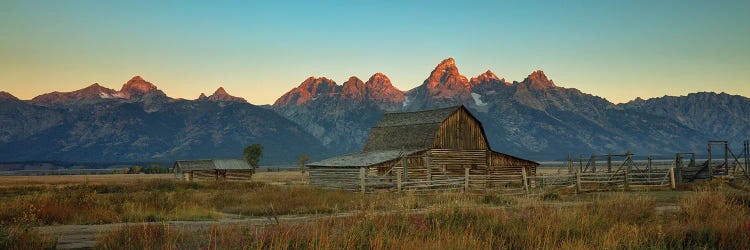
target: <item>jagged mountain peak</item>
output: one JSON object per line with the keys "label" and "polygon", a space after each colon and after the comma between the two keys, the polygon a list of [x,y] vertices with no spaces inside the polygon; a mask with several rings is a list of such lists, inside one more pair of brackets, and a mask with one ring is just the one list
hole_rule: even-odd
{"label": "jagged mountain peak", "polygon": [[[108,92],[106,93],[112,92],[116,92],[112,89],[110,89],[102,86],[98,83],[94,83],[80,90],[77,91],[80,92],[87,91],[91,91]],[[76,92],[75,90],[74,92]]]}
{"label": "jagged mountain peak", "polygon": [[320,77],[310,76],[303,81],[301,85],[305,85],[307,83],[324,82],[334,82],[333,80],[326,77]]}
{"label": "jagged mountain peak", "polygon": [[60,92],[56,91],[44,94],[34,97],[31,101],[36,104],[47,106],[48,105],[64,105],[80,103],[86,103],[95,102],[102,99],[118,98],[116,95],[117,91],[102,86],[97,83],[94,83],[84,88],[69,92]]}
{"label": "jagged mountain peak", "polygon": [[381,72],[377,72],[371,76],[370,79],[390,79],[383,73]]}
{"label": "jagged mountain peak", "polygon": [[297,105],[301,105],[317,98],[322,95],[325,96],[333,95],[337,94],[340,89],[336,82],[325,77],[319,77],[311,76],[306,79],[297,87],[292,89],[276,100],[272,106],[277,107],[284,107]]}
{"label": "jagged mountain peak", "polygon": [[227,93],[225,89],[223,87],[219,87],[212,95],[208,97],[208,100],[214,101],[231,102],[247,102],[244,98],[238,97],[233,96]]}
{"label": "jagged mountain peak", "polygon": [[228,95],[228,94],[224,88],[223,87],[219,87],[212,95]]}
{"label": "jagged mountain peak", "polygon": [[341,95],[344,98],[349,98],[354,99],[363,100],[367,97],[367,92],[365,84],[362,80],[355,76],[351,76],[347,81],[342,84],[342,88]]}
{"label": "jagged mountain peak", "polygon": [[536,70],[526,77],[521,83],[525,84],[532,88],[543,89],[547,88],[556,87],[556,86],[552,80],[547,77],[545,73],[541,70]]}
{"label": "jagged mountain peak", "polygon": [[392,88],[392,84],[391,81],[389,77],[383,73],[379,72],[378,72],[374,74],[367,80],[366,85],[368,85],[378,87],[387,87],[391,86]]}
{"label": "jagged mountain peak", "polygon": [[197,99],[200,100],[206,99],[208,97],[204,94],[206,93],[201,93]]}
{"label": "jagged mountain peak", "polygon": [[404,106],[406,109],[415,110],[436,106],[441,107],[452,105],[471,99],[471,92],[472,86],[467,78],[461,74],[456,66],[453,58],[449,58],[440,62],[430,74],[423,84],[411,90],[406,93],[407,97]]}
{"label": "jagged mountain peak", "polygon": [[303,89],[314,94],[335,91],[337,85],[336,82],[331,79],[324,77],[318,77],[310,76],[299,85],[296,89]]}
{"label": "jagged mountain peak", "polygon": [[350,76],[347,81],[343,83],[343,85],[347,85],[347,83],[351,84],[352,83],[365,83],[362,80],[355,76]]}
{"label": "jagged mountain peak", "polygon": [[479,77],[485,77],[489,79],[499,79],[495,73],[488,69],[487,71],[479,75]]}
{"label": "jagged mountain peak", "polygon": [[124,97],[128,98],[135,95],[142,95],[149,92],[157,90],[157,87],[152,83],[145,80],[140,76],[136,75],[124,84],[119,92],[124,95]]}
{"label": "jagged mountain peak", "polygon": [[454,58],[450,57],[449,58],[442,60],[438,65],[438,67],[442,66],[446,67],[455,66],[455,62]]}
{"label": "jagged mountain peak", "polygon": [[18,98],[9,93],[4,91],[0,91],[0,100],[19,100]]}
{"label": "jagged mountain peak", "polygon": [[484,83],[500,83],[507,86],[510,85],[504,78],[499,78],[495,73],[490,70],[487,70],[487,71],[477,76],[470,79],[470,85],[475,86]]}
{"label": "jagged mountain peak", "polygon": [[429,88],[436,88],[441,87],[454,88],[462,86],[466,87],[470,87],[468,80],[464,76],[460,74],[459,70],[456,66],[453,58],[449,58],[440,62],[430,74],[428,78],[423,83]]}

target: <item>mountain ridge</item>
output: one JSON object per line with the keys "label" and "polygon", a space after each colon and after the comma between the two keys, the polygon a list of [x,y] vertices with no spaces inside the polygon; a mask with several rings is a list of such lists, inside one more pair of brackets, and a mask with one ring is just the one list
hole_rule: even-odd
{"label": "mountain ridge", "polygon": [[[268,144],[269,162],[293,162],[296,154],[309,153],[318,158],[361,150],[369,134],[369,129],[388,112],[411,111],[465,105],[484,124],[491,146],[496,150],[537,160],[559,159],[571,154],[633,152],[637,154],[669,155],[678,151],[701,151],[708,139],[733,139],[750,137],[750,98],[722,93],[704,92],[644,99],[638,98],[626,103],[615,104],[601,97],[572,88],[560,87],[541,70],[535,70],[522,80],[510,82],[488,70],[472,78],[463,77],[453,58],[447,58],[436,65],[420,85],[405,91],[396,88],[386,74],[377,72],[364,81],[353,75],[340,85],[326,77],[309,77],[277,99],[272,105],[254,106],[241,97],[230,96],[222,86],[209,96],[202,93],[196,100],[173,99],[165,94],[154,84],[137,75],[127,81],[118,92],[95,83],[77,91],[45,93],[30,100],[19,100],[9,93],[0,91],[0,151],[9,152],[25,148],[22,158],[0,154],[5,159],[84,159],[93,156],[103,159],[128,161],[150,159],[165,160],[190,157],[238,157],[236,148],[252,141]],[[295,148],[291,151],[284,148],[291,145]]]}

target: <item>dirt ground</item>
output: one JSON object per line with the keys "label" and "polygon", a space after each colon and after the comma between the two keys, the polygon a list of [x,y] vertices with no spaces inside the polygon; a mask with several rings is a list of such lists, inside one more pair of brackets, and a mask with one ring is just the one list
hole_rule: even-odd
{"label": "dirt ground", "polygon": [[246,217],[230,214],[224,214],[221,219],[214,221],[176,221],[156,222],[134,223],[122,223],[91,225],[66,225],[44,226],[35,228],[40,233],[53,236],[58,239],[57,246],[58,249],[86,249],[95,247],[97,238],[101,234],[107,233],[118,229],[125,226],[142,225],[148,224],[165,225],[183,230],[194,231],[207,230],[215,225],[228,226],[232,225],[249,226],[261,226],[275,224],[301,223],[317,219],[353,216],[352,212],[327,215],[289,215],[279,216],[275,218],[271,217]]}

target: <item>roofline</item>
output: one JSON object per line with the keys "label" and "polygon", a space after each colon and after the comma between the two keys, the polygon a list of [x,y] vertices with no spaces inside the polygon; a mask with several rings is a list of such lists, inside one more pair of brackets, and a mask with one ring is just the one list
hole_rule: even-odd
{"label": "roofline", "polygon": [[400,125],[382,126],[374,126],[371,128],[383,128],[398,127],[402,127],[418,125],[431,124],[442,124],[442,120],[441,122],[426,122],[422,123],[404,124]]}
{"label": "roofline", "polygon": [[[314,167],[326,167],[347,168],[368,167],[375,165],[380,164],[400,158],[401,157],[397,157],[395,158],[379,162],[373,163],[369,165],[365,166],[335,166],[317,165],[313,164],[317,162],[315,162],[308,164],[305,165],[305,167],[311,166]],[[406,156],[409,156],[415,154],[424,152],[430,149],[428,148],[418,148],[420,149],[408,150],[403,150],[407,153]],[[359,154],[366,153],[364,152],[358,152],[354,153],[346,154],[345,155],[330,157],[333,158],[341,157],[345,156]],[[375,151],[370,151],[373,152],[377,152]]]}
{"label": "roofline", "polygon": [[530,160],[522,158],[507,154],[490,149],[491,152],[494,153],[501,154],[515,159],[530,162],[536,164],[537,166],[541,165],[540,163]]}
{"label": "roofline", "polygon": [[[486,145],[489,150],[494,152],[491,147],[489,141],[488,141],[486,132],[481,121],[470,112],[470,110],[463,105],[460,105],[456,111],[461,110],[459,109],[464,109],[469,116],[475,120],[478,124],[480,128]],[[446,120],[442,121],[445,122],[445,121]]]}
{"label": "roofline", "polygon": [[533,163],[537,165],[542,165],[537,162],[525,159],[507,154],[500,152],[494,150],[489,143],[485,130],[481,121],[470,112],[470,110],[463,105],[459,105],[457,110],[458,112],[458,109],[464,109],[468,115],[474,119],[478,124],[480,128],[486,144],[489,151],[507,156],[515,159],[529,162]]}

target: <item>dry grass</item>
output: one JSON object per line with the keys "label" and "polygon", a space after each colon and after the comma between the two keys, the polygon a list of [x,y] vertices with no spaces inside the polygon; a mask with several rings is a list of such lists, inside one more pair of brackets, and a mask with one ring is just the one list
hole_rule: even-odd
{"label": "dry grass", "polygon": [[15,187],[22,186],[26,187],[31,186],[58,185],[75,185],[87,183],[92,185],[115,184],[132,184],[143,181],[159,179],[173,179],[175,175],[169,174],[109,174],[105,175],[56,175],[34,176],[0,176],[0,188]]}
{"label": "dry grass", "polygon": [[[689,192],[637,192],[572,195],[559,194],[529,197],[509,197],[496,194],[470,194],[454,192],[438,192],[418,195],[414,193],[377,193],[364,195],[352,192],[314,189],[297,184],[301,174],[292,172],[259,173],[253,182],[177,182],[168,177],[149,180],[130,179],[126,176],[113,176],[110,183],[95,181],[49,184],[55,178],[45,178],[47,184],[20,185],[5,185],[0,188],[0,249],[32,244],[38,248],[54,245],[54,239],[28,231],[29,227],[36,225],[189,220],[214,220],[227,213],[249,216],[268,216],[349,212],[352,216],[323,219],[301,224],[258,227],[217,225],[203,231],[185,230],[157,224],[132,226],[102,235],[99,240],[99,249],[173,249],[196,248],[228,249],[247,248],[375,248],[444,248],[455,249],[478,248],[556,248],[570,249],[655,248],[734,248],[747,249],[750,245],[750,197],[747,184],[731,185],[717,182],[701,185],[685,186],[696,190]],[[657,213],[657,206],[677,206],[681,209]]]}
{"label": "dry grass", "polygon": [[[128,227],[101,236],[98,242],[100,247],[109,249],[139,247],[170,249],[195,248],[228,249],[251,248],[276,249],[471,249],[652,249],[696,248],[747,249],[750,245],[750,219],[748,208],[722,192],[707,190],[693,193],[680,201],[681,211],[662,215],[655,214],[655,201],[642,195],[622,194],[607,196],[584,206],[564,207],[550,206],[537,202],[529,206],[513,206],[505,209],[487,208],[441,207],[422,213],[403,212],[388,214],[359,213],[351,217],[321,220],[301,225],[276,225],[265,227],[216,226],[207,231],[181,231],[165,226],[146,226]],[[140,236],[136,232],[148,232]]]}
{"label": "dry grass", "polygon": [[352,192],[332,190],[322,190],[301,186],[290,186],[270,185],[259,182],[180,182],[169,179],[143,180],[118,184],[83,184],[19,186],[0,188],[0,224],[13,224],[16,218],[27,216],[33,219],[34,224],[43,225],[66,224],[101,224],[121,222],[141,222],[179,220],[216,220],[224,213],[252,216],[273,216],[295,214],[324,214],[354,211],[390,211],[408,209],[417,209],[450,205],[476,206],[481,205],[504,205],[512,203],[514,199],[491,195],[469,195],[452,192],[424,195],[388,193],[369,194],[365,196]]}
{"label": "dry grass", "polygon": [[[32,186],[63,185],[71,185],[86,184],[97,185],[112,184],[116,185],[133,184],[145,181],[154,180],[174,180],[174,174],[107,174],[105,175],[53,175],[31,176],[0,176],[0,188],[15,187],[21,186],[24,187]],[[306,184],[305,175],[297,171],[283,171],[279,172],[259,172],[252,176],[252,180],[256,182],[261,182],[271,184],[282,184],[287,185]]]}

